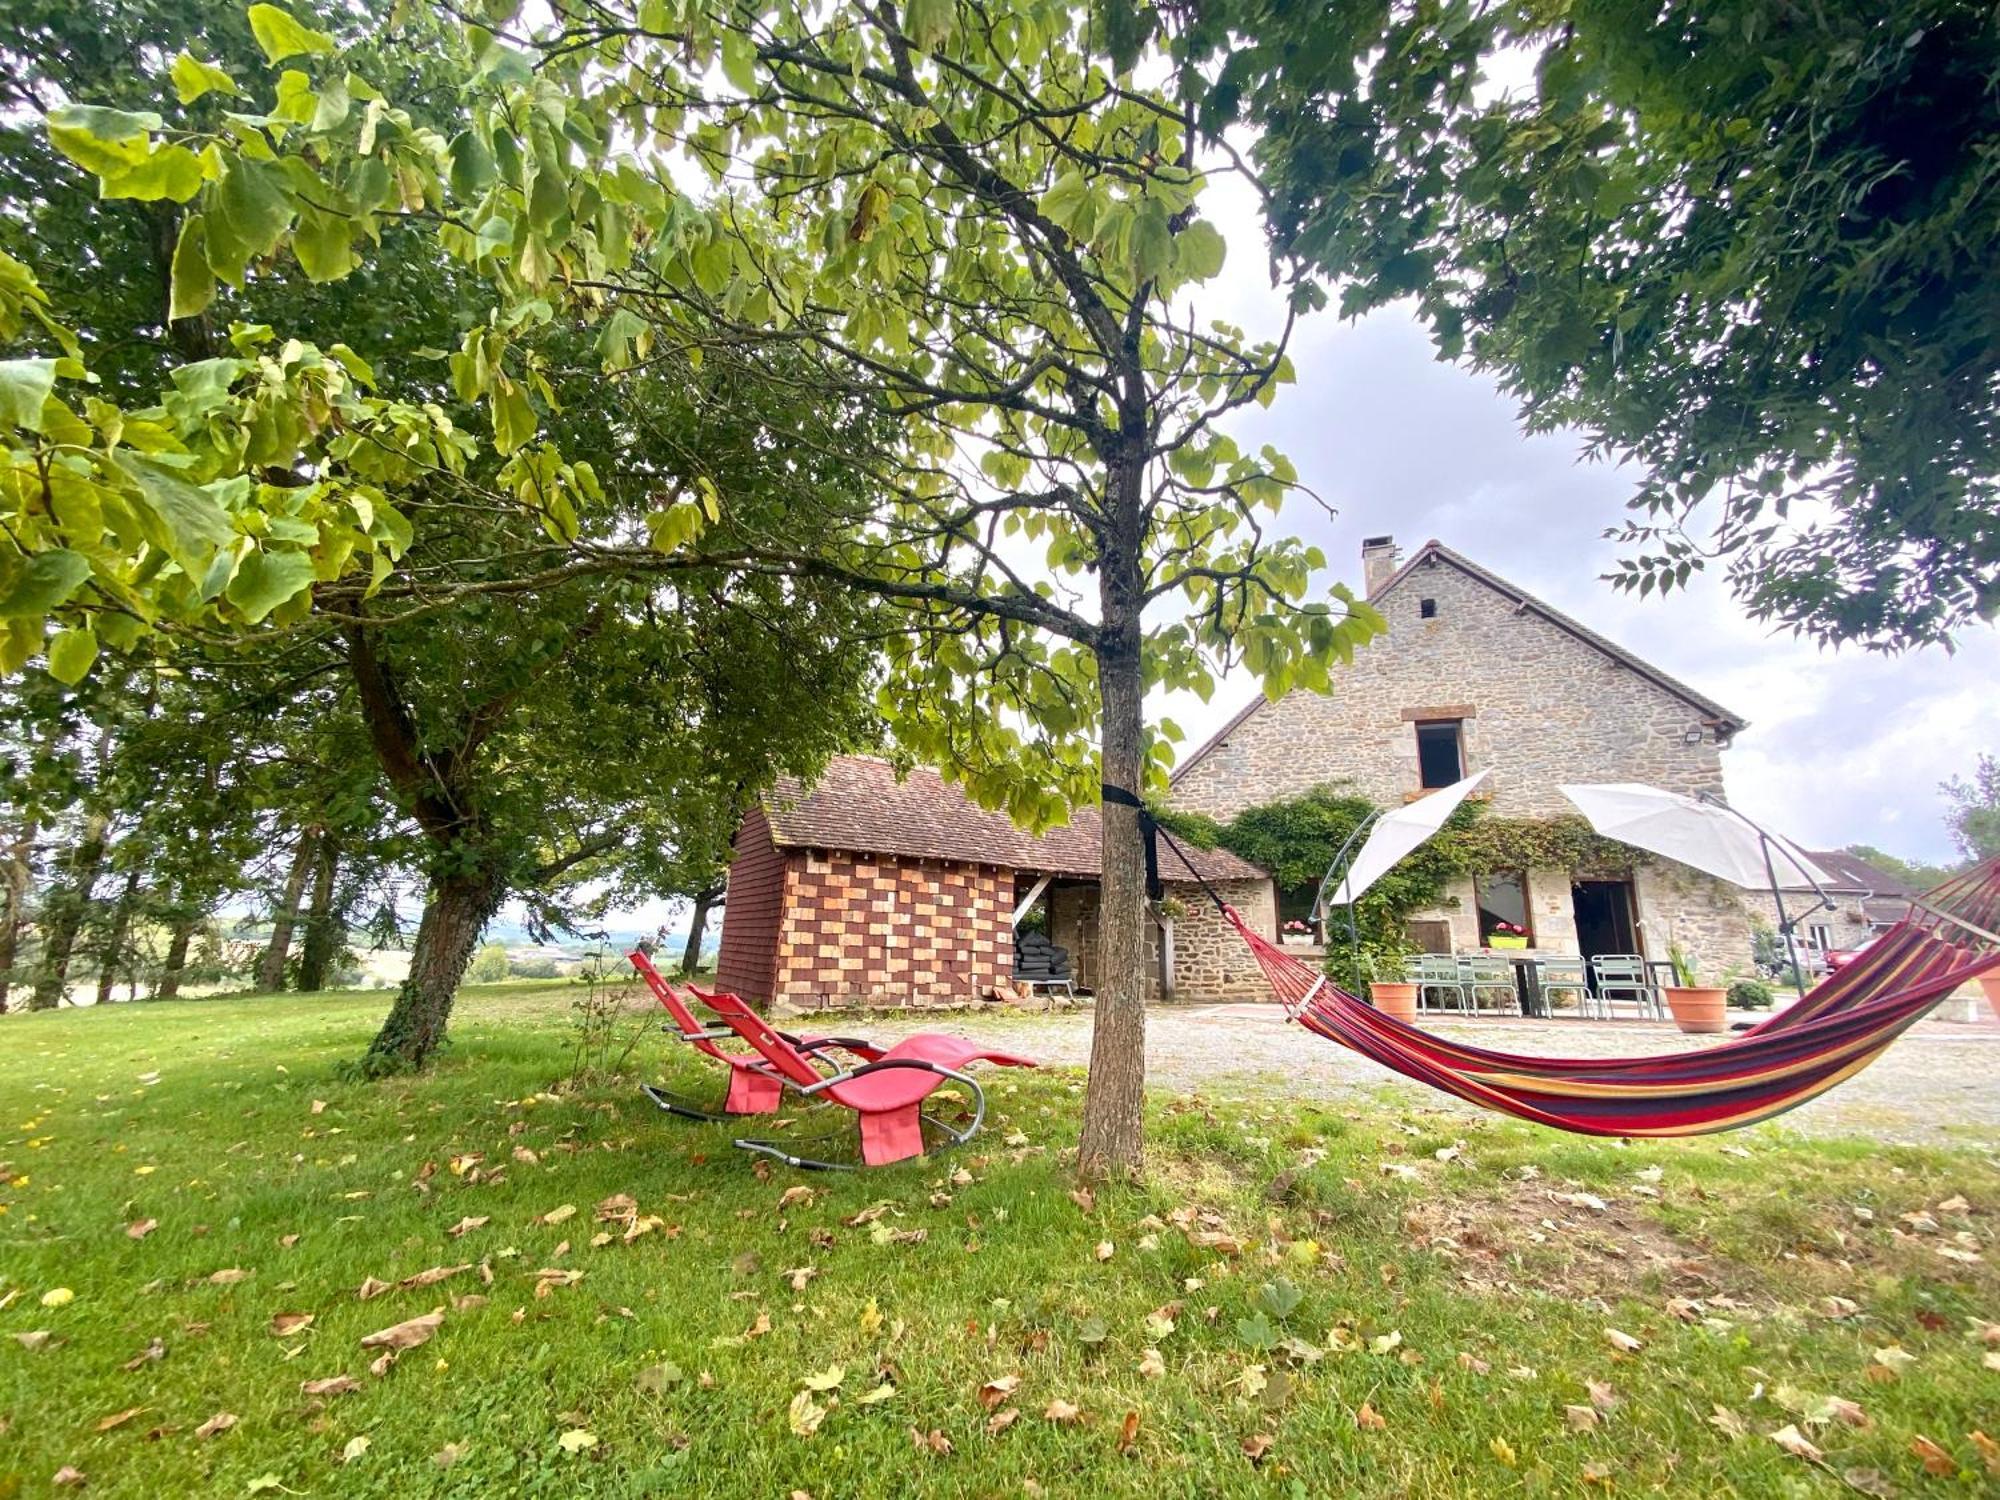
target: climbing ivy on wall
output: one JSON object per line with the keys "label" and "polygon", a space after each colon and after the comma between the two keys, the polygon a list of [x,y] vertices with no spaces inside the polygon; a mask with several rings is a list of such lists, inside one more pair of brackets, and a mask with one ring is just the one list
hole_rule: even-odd
{"label": "climbing ivy on wall", "polygon": [[1582,817],[1573,814],[1546,818],[1506,818],[1490,816],[1482,805],[1467,804],[1476,810],[1462,825],[1456,817],[1436,842],[1450,847],[1461,871],[1477,875],[1491,871],[1536,868],[1574,869],[1585,872],[1624,873],[1646,857],[1632,846],[1596,834]]}

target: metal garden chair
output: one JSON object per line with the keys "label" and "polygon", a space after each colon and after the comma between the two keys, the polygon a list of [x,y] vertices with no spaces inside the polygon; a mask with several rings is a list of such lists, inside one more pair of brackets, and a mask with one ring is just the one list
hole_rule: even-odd
{"label": "metal garden chair", "polygon": [[1598,955],[1591,960],[1595,991],[1606,1018],[1616,1018],[1616,1004],[1622,999],[1633,1003],[1643,1017],[1660,1018],[1664,1013],[1660,996],[1652,982],[1645,960],[1640,955]]}
{"label": "metal garden chair", "polygon": [[1580,1014],[1589,1015],[1592,1011],[1592,1002],[1585,961],[1580,957],[1551,957],[1537,960],[1537,981],[1549,1011],[1553,1016],[1557,995],[1568,995],[1574,999]]}
{"label": "metal garden chair", "polygon": [[1472,1011],[1477,1014],[1482,1008],[1482,1000],[1491,1000],[1495,1013],[1520,1014],[1520,1003],[1514,968],[1511,961],[1480,956],[1465,956],[1458,960],[1461,986],[1470,1001]]}
{"label": "metal garden chair", "polygon": [[[1449,955],[1424,954],[1411,957],[1406,966],[1406,979],[1418,987],[1418,1009],[1452,1010],[1463,1013],[1467,1008],[1467,999],[1461,983],[1457,959]],[[1432,1001],[1431,996],[1440,996],[1442,1000]]]}

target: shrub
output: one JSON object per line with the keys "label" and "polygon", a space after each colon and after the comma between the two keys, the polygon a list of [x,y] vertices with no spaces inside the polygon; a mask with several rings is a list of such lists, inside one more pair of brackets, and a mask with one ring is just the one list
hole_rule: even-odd
{"label": "shrub", "polygon": [[526,979],[553,979],[559,976],[556,961],[549,958],[535,958],[511,964],[510,971],[512,977]]}
{"label": "shrub", "polygon": [[1758,1010],[1771,1008],[1773,1002],[1773,989],[1760,979],[1742,978],[1731,982],[1727,994],[1727,1002],[1732,1008]]}
{"label": "shrub", "polygon": [[491,983],[507,979],[509,971],[509,960],[505,947],[497,942],[484,945],[473,958],[467,972],[466,979],[472,983]]}

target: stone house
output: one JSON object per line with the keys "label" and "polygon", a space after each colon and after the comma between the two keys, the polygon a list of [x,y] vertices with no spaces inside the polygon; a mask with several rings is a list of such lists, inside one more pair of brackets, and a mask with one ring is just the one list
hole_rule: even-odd
{"label": "stone house", "polygon": [[[1783,892],[1786,911],[1798,922],[1796,937],[1806,967],[1815,972],[1824,968],[1826,953],[1854,950],[1906,915],[1914,892],[1907,883],[1849,852],[1809,850],[1806,856],[1832,879],[1823,887],[1834,907],[1816,910],[1818,895],[1808,888],[1787,883]],[[1763,924],[1776,928],[1776,904],[1767,893],[1744,892],[1746,903]]]}
{"label": "stone house", "polygon": [[[904,775],[882,758],[838,756],[813,787],[784,781],[740,823],[728,873],[717,985],[760,1002],[779,1000],[796,1007],[944,1005],[984,999],[1013,973],[1014,929],[1039,905],[1051,940],[1070,949],[1076,982],[1094,988],[1100,831],[1096,809],[1081,810],[1060,828],[1032,836],[1002,814],[980,808],[933,770],[918,767]],[[1197,873],[1262,932],[1276,935],[1275,891],[1269,875],[1224,850],[1189,850],[1192,869],[1163,846],[1160,874],[1187,913],[1154,932],[1153,992],[1186,999],[1238,998],[1260,994],[1261,978],[1246,950],[1199,891]]]}
{"label": "stone house", "polygon": [[[1296,690],[1273,704],[1260,696],[1179,765],[1172,780],[1172,805],[1220,818],[1330,784],[1386,807],[1406,803],[1483,767],[1491,773],[1480,793],[1496,816],[1540,819],[1575,813],[1557,787],[1565,782],[1641,782],[1688,794],[1724,791],[1723,752],[1747,722],[1713,700],[1433,539],[1402,563],[1392,537],[1366,540],[1362,554],[1368,599],[1388,620],[1388,630],[1337,670],[1330,695]],[[1713,977],[1750,969],[1754,903],[1740,890],[1670,861],[1642,858],[1593,869],[1533,868],[1493,872],[1455,882],[1442,905],[1413,916],[1409,935],[1418,948],[1442,952],[1480,948],[1509,928],[1526,928],[1530,948],[1549,954],[1637,953],[1658,960],[1677,942]],[[1311,891],[1282,891],[1281,921],[1308,915]]]}

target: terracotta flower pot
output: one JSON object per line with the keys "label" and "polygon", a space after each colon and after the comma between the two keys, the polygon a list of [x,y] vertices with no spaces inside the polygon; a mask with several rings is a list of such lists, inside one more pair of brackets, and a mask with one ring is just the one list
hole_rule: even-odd
{"label": "terracotta flower pot", "polygon": [[1376,982],[1370,984],[1370,997],[1376,1008],[1385,1014],[1407,1023],[1414,1023],[1417,1012],[1417,987],[1414,983],[1396,982]]}
{"label": "terracotta flower pot", "polygon": [[2000,1018],[2000,974],[1986,974],[1979,979],[1979,983],[1991,1008],[1995,1014],[1996,1018]]}
{"label": "terracotta flower pot", "polygon": [[1680,1029],[1689,1034],[1710,1034],[1723,1032],[1726,1028],[1726,989],[1719,987],[1679,987],[1669,986],[1664,989],[1667,1005]]}

